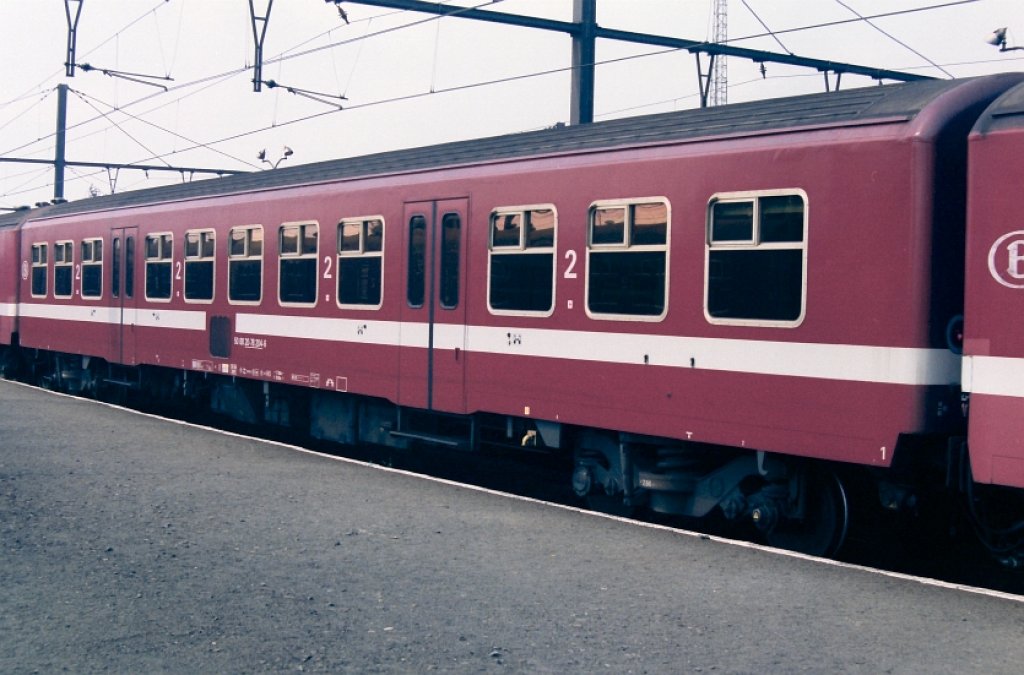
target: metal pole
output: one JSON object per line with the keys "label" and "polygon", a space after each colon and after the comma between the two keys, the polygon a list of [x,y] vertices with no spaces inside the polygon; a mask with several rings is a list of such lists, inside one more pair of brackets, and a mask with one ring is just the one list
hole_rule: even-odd
{"label": "metal pole", "polygon": [[54,164],[54,200],[64,200],[64,174],[66,163],[66,158],[65,154],[66,144],[67,98],[68,86],[61,83],[58,87],[58,104],[56,128],[56,146]]}
{"label": "metal pole", "polygon": [[597,24],[596,25],[596,0],[574,0],[573,11],[573,20],[579,30],[573,35],[572,54],[572,93],[570,121],[572,125],[593,123]]}
{"label": "metal pole", "polygon": [[[65,73],[67,77],[74,77],[76,65],[77,28],[81,14],[84,0],[65,0],[65,7],[68,30],[67,34],[66,69]],[[72,17],[70,2],[77,2],[76,11]]]}
{"label": "metal pole", "polygon": [[253,78],[254,92],[260,92],[262,87],[263,48],[268,26],[269,19],[274,0],[268,0],[265,14],[261,17],[257,16],[253,0],[249,0],[250,14],[253,35],[255,46],[255,54],[253,68]]}

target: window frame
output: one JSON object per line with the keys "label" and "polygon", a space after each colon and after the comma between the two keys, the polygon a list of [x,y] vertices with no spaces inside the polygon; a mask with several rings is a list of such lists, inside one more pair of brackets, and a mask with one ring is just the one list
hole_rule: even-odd
{"label": "window frame", "polygon": [[[437,295],[436,300],[438,308],[445,311],[453,311],[459,308],[460,302],[464,302],[461,293],[465,275],[463,242],[465,221],[462,212],[458,210],[445,210],[440,216],[436,223],[438,241],[436,285]],[[448,238],[449,224],[453,219],[455,224],[454,230],[456,235],[453,241]],[[454,293],[454,302],[452,298],[450,293]]]}
{"label": "window frame", "polygon": [[[53,252],[54,265],[53,274],[53,297],[56,299],[69,299],[73,297],[75,293],[74,285],[74,257],[75,245],[73,240],[59,240],[54,243]],[[59,269],[68,269],[70,275],[69,292],[66,294],[58,294],[58,285],[57,274]],[[64,259],[58,263],[58,248],[64,252],[62,256]],[[70,258],[66,253],[70,251]]]}
{"label": "window frame", "polygon": [[[77,275],[80,286],[79,296],[84,300],[99,300],[103,298],[104,282],[104,255],[105,243],[103,237],[89,237],[81,240],[78,247],[81,252],[80,271]],[[85,276],[87,271],[98,266],[99,284],[99,293],[86,295]],[[90,252],[88,258],[85,254],[84,245],[90,245]],[[96,259],[97,241],[99,245],[99,260]]]}
{"label": "window frame", "polygon": [[[217,284],[217,270],[216,259],[217,241],[216,230],[212,228],[197,228],[185,231],[183,239],[183,263],[182,296],[185,302],[189,304],[212,304],[216,298]],[[189,263],[208,263],[212,265],[210,297],[190,299],[188,291],[189,267]],[[188,256],[189,235],[199,235],[199,256]],[[202,235],[208,235],[213,245],[213,253],[209,256],[204,256],[203,251],[205,239]]]}
{"label": "window frame", "polygon": [[[344,217],[339,219],[337,225],[337,241],[335,257],[335,273],[337,280],[335,286],[337,307],[341,309],[364,310],[378,310],[382,308],[384,300],[386,277],[384,273],[384,253],[387,240],[388,227],[384,215],[372,215],[368,216]],[[342,262],[344,258],[353,259],[379,258],[380,262],[380,277],[379,282],[380,300],[377,304],[342,303],[340,288],[342,276]],[[345,224],[360,223],[359,247],[358,251],[342,251],[343,237],[343,229]],[[375,221],[380,221],[382,230],[381,239],[381,246],[379,251],[366,251],[367,224]]]}
{"label": "window frame", "polygon": [[[671,272],[672,206],[668,196],[648,196],[644,197],[600,200],[592,202],[588,207],[586,225],[586,261],[583,303],[586,316],[591,319],[605,321],[660,322],[667,317],[670,304]],[[627,252],[660,252],[664,252],[663,308],[659,314],[623,314],[595,312],[590,309],[590,291],[592,271],[591,257],[593,253]],[[665,244],[633,244],[633,217],[631,207],[646,204],[662,204],[666,209]],[[624,207],[623,243],[592,243],[593,233],[593,215],[598,209]]]}
{"label": "window frame", "polygon": [[[49,293],[49,284],[48,280],[49,270],[49,242],[33,242],[30,246],[30,269],[29,284],[30,296],[34,298],[47,298]],[[36,270],[42,268],[44,271],[42,275],[44,288],[42,293],[37,293],[35,287]]]}
{"label": "window frame", "polygon": [[[403,232],[406,246],[405,275],[406,280],[405,299],[407,306],[413,309],[417,309],[425,307],[428,300],[428,282],[426,272],[426,260],[427,245],[429,241],[427,215],[420,213],[413,213],[405,220]],[[416,241],[416,233],[420,233],[420,241]],[[414,290],[418,296],[414,298]]]}
{"label": "window frame", "polygon": [[[320,243],[321,239],[319,222],[315,220],[304,220],[280,223],[277,230],[277,252],[278,270],[276,290],[278,305],[282,307],[290,307],[313,308],[317,306],[319,298],[319,288],[320,274],[319,265]],[[301,302],[283,301],[281,297],[283,263],[294,260],[305,260],[311,258],[314,262],[314,290],[312,302]],[[299,227],[298,249],[297,253],[284,253],[282,249],[284,230],[293,227]],[[317,250],[312,253],[304,253],[302,249],[305,236],[305,227],[313,224],[317,229]],[[264,239],[264,247],[267,241]]]}
{"label": "window frame", "polygon": [[[143,239],[144,253],[144,298],[147,302],[164,303],[170,303],[174,296],[174,260],[173,256],[174,244],[174,234],[168,230],[163,232],[151,232],[146,234]],[[149,268],[151,264],[168,265],[169,271],[168,297],[150,297],[149,292]],[[160,243],[159,258],[151,258],[149,252],[149,241],[156,238]],[[164,257],[163,244],[166,237],[170,244],[170,257]]]}
{"label": "window frame", "polygon": [[[559,219],[558,210],[552,202],[523,205],[503,206],[492,208],[488,220],[488,252],[486,296],[488,312],[493,315],[502,316],[550,317],[554,314],[557,303],[557,262]],[[491,307],[492,261],[494,254],[501,255],[537,255],[550,254],[552,259],[551,268],[551,303],[548,310],[502,309]],[[551,211],[554,223],[551,246],[530,248],[528,244],[527,214],[536,211]],[[519,214],[521,221],[518,246],[494,246],[494,223],[498,217]]]}
{"label": "window frame", "polygon": [[[776,189],[714,193],[707,201],[705,213],[705,238],[703,308],[706,321],[713,325],[778,328],[797,328],[805,321],[807,306],[807,280],[809,205],[807,193],[801,188]],[[798,317],[792,320],[779,320],[752,318],[713,317],[709,310],[711,252],[721,250],[744,251],[801,250],[801,270],[800,311]],[[799,197],[803,203],[802,238],[800,242],[761,242],[761,199],[773,197]],[[712,238],[713,218],[713,208],[716,203],[737,202],[753,202],[753,230],[751,239],[715,243]]]}
{"label": "window frame", "polygon": [[[247,306],[259,306],[263,301],[265,289],[265,270],[266,228],[261,224],[231,226],[228,231],[227,242],[228,275],[226,296],[229,304]],[[231,298],[232,278],[232,262],[259,260],[259,268],[260,290],[258,299],[253,300],[240,300]],[[245,250],[243,254],[235,254],[230,251],[234,233],[239,230],[246,231],[246,236],[244,246]],[[257,229],[260,233],[260,252],[258,256],[251,254],[251,248],[252,238],[251,233]]]}

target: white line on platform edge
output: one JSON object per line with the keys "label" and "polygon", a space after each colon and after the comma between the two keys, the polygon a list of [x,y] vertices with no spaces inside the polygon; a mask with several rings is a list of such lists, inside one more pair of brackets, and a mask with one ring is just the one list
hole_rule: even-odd
{"label": "white line on platform edge", "polygon": [[40,388],[16,381],[2,380],[11,384],[60,397],[68,398],[85,403],[98,405],[144,417],[226,436],[278,447],[326,459],[410,477],[514,500],[546,506],[586,516],[610,520],[633,526],[676,534],[762,552],[890,578],[948,590],[957,591],[1020,603],[1024,603],[1024,596],[1005,592],[879,569],[796,552],[755,543],[721,537],[597,512],[577,507],[554,503],[426,475],[373,463],[324,453],[277,441],[255,437],[144,412],[107,402],[84,398]]}

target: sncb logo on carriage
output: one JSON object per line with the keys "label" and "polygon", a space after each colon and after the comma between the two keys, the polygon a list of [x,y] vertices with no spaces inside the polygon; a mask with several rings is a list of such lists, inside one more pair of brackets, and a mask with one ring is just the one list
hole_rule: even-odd
{"label": "sncb logo on carriage", "polygon": [[988,256],[988,265],[990,273],[997,282],[1006,287],[1018,289],[1024,288],[1024,229],[1005,234],[997,239],[990,249]]}

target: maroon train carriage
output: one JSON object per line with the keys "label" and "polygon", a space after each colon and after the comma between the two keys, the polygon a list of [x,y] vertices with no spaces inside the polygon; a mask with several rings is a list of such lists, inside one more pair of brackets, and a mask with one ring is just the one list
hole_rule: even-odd
{"label": "maroon train carriage", "polygon": [[[969,138],[969,197],[964,328],[963,388],[969,405],[970,424],[968,442],[970,452],[969,475],[964,484],[969,487],[976,483],[1024,488],[1024,439],[1021,422],[1024,418],[1024,331],[1020,325],[1024,310],[1024,202],[1022,196],[1024,169],[1024,86],[1016,86],[996,101],[979,120]],[[1014,518],[995,507],[1017,504],[1018,497],[1005,490],[989,489],[999,496],[986,504],[970,499],[971,506],[988,506],[984,512],[975,515],[984,538],[998,551],[1017,545],[1024,533]]]}
{"label": "maroon train carriage", "polygon": [[772,543],[818,553],[835,551],[847,532],[846,472],[858,467],[892,509],[914,503],[912,478],[932,466],[944,477],[951,440],[966,434],[959,396],[960,358],[948,345],[946,326],[962,312],[966,135],[986,105],[1024,77],[1007,75],[966,80],[913,83],[659,115],[369,156],[56,205],[21,228],[18,338],[31,371],[55,386],[87,393],[109,385],[198,400],[239,419],[293,426],[327,439],[400,445],[417,441],[475,448],[491,442],[566,450],[575,453],[574,489],[597,505],[754,520]]}
{"label": "maroon train carriage", "polygon": [[16,369],[17,302],[20,268],[19,244],[20,226],[29,216],[28,209],[0,214],[0,376],[12,376]]}

